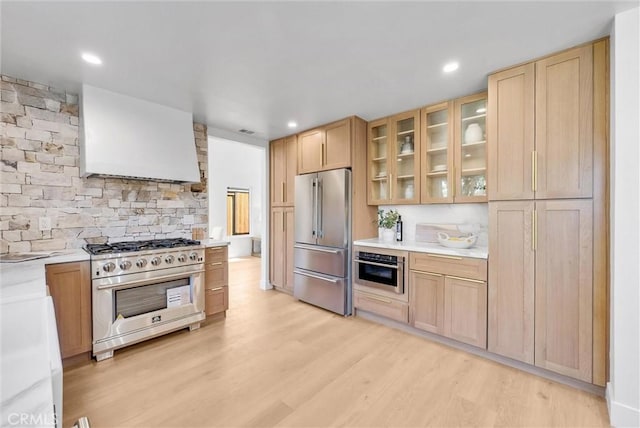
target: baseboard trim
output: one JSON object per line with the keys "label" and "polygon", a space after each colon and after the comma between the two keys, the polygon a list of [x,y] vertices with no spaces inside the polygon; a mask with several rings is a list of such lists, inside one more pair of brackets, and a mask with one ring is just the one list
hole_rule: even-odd
{"label": "baseboard trim", "polygon": [[640,409],[635,409],[629,406],[616,402],[613,393],[612,387],[609,381],[606,388],[606,399],[610,420],[610,424],[614,427],[636,427],[640,426]]}
{"label": "baseboard trim", "polygon": [[260,282],[260,289],[265,290],[269,290],[274,288],[268,281],[262,280]]}

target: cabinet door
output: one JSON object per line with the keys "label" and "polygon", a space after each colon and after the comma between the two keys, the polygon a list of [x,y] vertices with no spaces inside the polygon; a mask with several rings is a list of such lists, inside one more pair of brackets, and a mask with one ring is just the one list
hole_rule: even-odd
{"label": "cabinet door", "polygon": [[297,173],[297,136],[291,136],[284,139],[285,165],[286,175],[285,173],[284,190],[284,201],[285,205],[290,206],[294,205],[295,195],[294,185],[295,181],[295,177]]}
{"label": "cabinet door", "polygon": [[535,315],[535,365],[591,383],[592,373],[592,257],[593,252],[592,237],[592,200],[557,200],[536,203],[537,217],[537,230],[533,237],[537,240],[536,263]]}
{"label": "cabinet door", "polygon": [[205,290],[205,314],[208,316],[223,312],[228,309],[228,286],[215,287],[217,288]]}
{"label": "cabinet door", "polygon": [[329,170],[329,169],[346,168],[351,167],[351,124],[349,118],[326,126],[325,125],[324,130],[325,137],[322,169]]}
{"label": "cabinet door", "polygon": [[283,288],[288,291],[293,292],[294,276],[293,272],[294,266],[294,230],[295,226],[294,209],[289,207],[285,209],[283,215],[284,219],[285,243],[285,260],[282,268],[284,271],[284,281]]}
{"label": "cabinet door", "polygon": [[205,265],[205,290],[208,290],[228,285],[228,267],[227,262],[218,261]]}
{"label": "cabinet door", "polygon": [[537,182],[536,199],[592,197],[592,187],[593,175],[593,47],[590,45],[570,50],[536,62],[536,120]]}
{"label": "cabinet door", "polygon": [[375,205],[390,203],[389,183],[388,179],[390,163],[388,153],[389,128],[387,119],[380,119],[375,121],[369,122],[368,129],[368,145],[367,149],[368,167],[368,204]]}
{"label": "cabinet door", "polygon": [[533,248],[532,219],[534,212],[534,201],[515,201],[511,202],[489,202],[489,255],[488,310],[488,350],[495,353],[531,364],[534,364],[534,288],[535,252]]}
{"label": "cabinet door", "polygon": [[488,128],[487,132],[488,148],[488,192],[489,200],[534,199],[532,164],[534,160],[535,94],[535,63],[531,63],[490,75],[488,81]]}
{"label": "cabinet door", "polygon": [[487,305],[486,282],[447,276],[445,282],[444,300],[445,304],[444,313],[444,336],[479,347],[486,348],[487,318]]}
{"label": "cabinet door", "polygon": [[46,282],[53,300],[62,359],[69,357],[92,350],[92,326],[91,279],[89,263],[88,262],[67,263],[46,265]]}
{"label": "cabinet door", "polygon": [[307,173],[320,171],[324,162],[324,133],[322,129],[316,129],[299,134],[298,139],[297,151],[298,155],[298,173],[302,174]]}
{"label": "cabinet door", "polygon": [[281,206],[285,204],[286,198],[286,193],[285,184],[287,179],[286,162],[286,144],[284,138],[270,142],[270,183],[271,205],[274,206]]}
{"label": "cabinet door", "polygon": [[420,200],[420,182],[419,178],[420,164],[420,146],[419,142],[420,128],[420,110],[412,111],[393,116],[390,120],[392,135],[390,150],[388,154],[389,160],[393,165],[389,173],[390,193],[392,202],[402,204],[417,204]]}
{"label": "cabinet door", "polygon": [[422,155],[421,166],[421,203],[453,203],[452,185],[453,179],[453,165],[454,161],[453,150],[453,127],[451,123],[453,119],[453,102],[447,102],[422,109],[421,114],[421,151]]}
{"label": "cabinet door", "polygon": [[410,271],[410,322],[413,327],[423,330],[438,334],[443,334],[444,330],[444,275],[415,271]]}
{"label": "cabinet door", "polygon": [[456,129],[454,133],[455,147],[455,169],[454,202],[458,203],[475,202],[487,202],[486,181],[487,163],[486,140],[486,125],[487,93],[480,93],[455,100]]}
{"label": "cabinet door", "polygon": [[270,249],[270,281],[273,286],[280,288],[284,288],[285,280],[285,273],[283,268],[286,255],[286,245],[285,212],[283,208],[271,209]]}

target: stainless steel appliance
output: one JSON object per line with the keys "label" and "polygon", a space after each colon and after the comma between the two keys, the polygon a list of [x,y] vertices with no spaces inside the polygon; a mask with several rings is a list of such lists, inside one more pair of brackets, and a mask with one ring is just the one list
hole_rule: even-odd
{"label": "stainless steel appliance", "polygon": [[386,254],[381,254],[377,252],[363,251],[357,251],[354,261],[354,282],[371,287],[389,291],[398,294],[403,294],[405,289],[404,276],[404,257],[396,255]]}
{"label": "stainless steel appliance", "polygon": [[295,233],[294,256],[294,296],[303,301],[343,315],[349,315],[351,311],[350,256],[351,222],[351,171],[347,169],[338,169],[324,172],[295,176]]}
{"label": "stainless steel appliance", "polygon": [[186,327],[193,329],[199,328],[200,322],[205,319],[204,306],[204,247],[197,241],[182,239],[164,239],[158,240],[125,242],[110,244],[89,244],[86,248],[91,255],[93,327],[93,353],[98,361],[112,357],[113,350]]}

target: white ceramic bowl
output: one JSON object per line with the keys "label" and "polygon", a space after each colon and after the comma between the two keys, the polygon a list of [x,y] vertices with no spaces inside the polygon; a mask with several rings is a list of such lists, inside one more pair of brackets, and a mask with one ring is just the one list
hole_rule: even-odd
{"label": "white ceramic bowl", "polygon": [[460,249],[466,249],[471,247],[476,244],[477,239],[477,235],[472,234],[468,236],[464,237],[451,237],[447,234],[443,232],[438,232],[438,240],[440,244],[446,247]]}

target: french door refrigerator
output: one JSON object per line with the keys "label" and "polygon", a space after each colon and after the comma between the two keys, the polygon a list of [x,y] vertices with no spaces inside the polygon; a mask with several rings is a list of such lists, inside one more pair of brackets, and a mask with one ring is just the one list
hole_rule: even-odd
{"label": "french door refrigerator", "polygon": [[350,255],[351,221],[351,171],[346,168],[295,176],[295,224],[294,265],[294,297],[300,300],[343,315],[349,315],[351,311]]}

